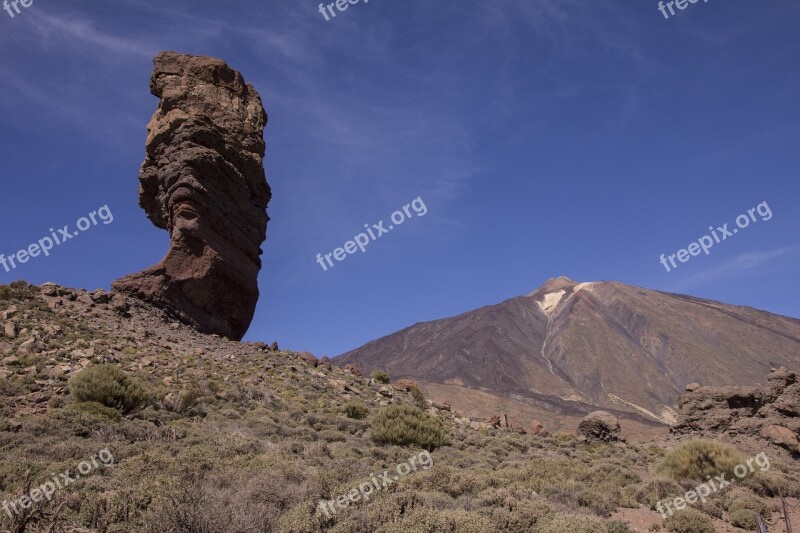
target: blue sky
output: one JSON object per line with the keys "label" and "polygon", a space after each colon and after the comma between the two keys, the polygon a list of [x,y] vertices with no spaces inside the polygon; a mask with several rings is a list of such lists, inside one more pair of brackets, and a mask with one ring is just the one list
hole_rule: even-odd
{"label": "blue sky", "polygon": [[[167,250],[168,234],[153,227],[137,204],[138,170],[144,156],[145,127],[158,102],[148,91],[152,56],[164,49],[222,57],[260,91],[268,113],[266,171],[273,192],[259,306],[247,338],[332,356],[417,322],[445,317],[532,291],[550,277],[565,275],[579,281],[611,280],[741,304],[799,318],[800,138],[800,5],[796,1],[696,3],[665,20],[654,1],[504,0],[372,1],[354,5],[327,23],[313,1],[116,0],[112,2],[36,0],[13,19],[0,10],[0,104],[2,175],[0,252],[9,255],[106,204],[115,217],[8,273],[0,267],[0,284],[19,279],[89,288],[108,288],[113,280],[156,263]],[[314,259],[344,243],[419,196],[429,209],[325,272]],[[773,214],[668,273],[658,261],[706,234],[766,200]]]}

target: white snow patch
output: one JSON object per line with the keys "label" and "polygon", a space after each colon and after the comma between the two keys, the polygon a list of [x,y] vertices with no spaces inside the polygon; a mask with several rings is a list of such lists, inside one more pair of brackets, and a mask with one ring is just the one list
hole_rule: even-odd
{"label": "white snow patch", "polygon": [[558,304],[566,292],[564,289],[559,291],[545,294],[543,301],[537,302],[541,309],[545,314],[549,315]]}

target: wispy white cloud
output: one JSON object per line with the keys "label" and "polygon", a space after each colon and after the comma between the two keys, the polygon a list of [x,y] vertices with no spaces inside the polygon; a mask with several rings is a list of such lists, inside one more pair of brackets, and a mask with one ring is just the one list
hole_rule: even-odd
{"label": "wispy white cloud", "polygon": [[764,265],[769,262],[777,258],[785,257],[800,250],[800,246],[795,245],[766,251],[756,251],[744,253],[730,259],[718,266],[692,275],[679,282],[678,285],[679,290],[684,290],[697,287],[707,283],[738,275]]}
{"label": "wispy white cloud", "polygon": [[83,18],[72,15],[60,15],[41,9],[31,12],[30,17],[31,23],[37,30],[44,44],[52,43],[60,46],[70,46],[89,45],[95,49],[98,55],[109,57],[114,54],[130,54],[147,57],[152,57],[158,50],[158,46],[154,43],[143,39],[124,37],[98,29],[95,22],[87,18]]}

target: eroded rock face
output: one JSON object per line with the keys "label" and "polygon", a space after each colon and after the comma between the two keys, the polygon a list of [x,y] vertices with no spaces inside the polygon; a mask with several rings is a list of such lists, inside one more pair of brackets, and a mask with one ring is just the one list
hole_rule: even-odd
{"label": "eroded rock face", "polygon": [[161,100],[148,126],[147,155],[140,172],[140,204],[153,224],[170,232],[171,244],[166,256],[154,266],[116,281],[113,288],[160,307],[198,330],[240,340],[251,323],[258,297],[257,275],[261,267],[261,245],[265,239],[268,220],[266,209],[271,196],[263,168],[265,149],[263,133],[267,118],[258,93],[241,75],[219,59],[164,52],[155,57],[150,91]]}
{"label": "eroded rock face", "polygon": [[798,444],[800,436],[800,383],[795,372],[783,368],[772,370],[765,387],[702,387],[679,398],[678,405],[680,416],[677,424],[670,431],[680,434],[694,433],[756,436],[796,453],[800,452]]}

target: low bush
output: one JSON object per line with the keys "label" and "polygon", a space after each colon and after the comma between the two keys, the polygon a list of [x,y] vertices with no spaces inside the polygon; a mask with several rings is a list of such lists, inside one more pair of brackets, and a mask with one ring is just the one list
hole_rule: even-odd
{"label": "low bush", "polygon": [[417,385],[413,385],[409,390],[410,393],[414,401],[415,405],[421,409],[424,409],[428,407],[427,401],[424,395]]}
{"label": "low bush", "polygon": [[688,508],[669,516],[664,522],[664,526],[667,531],[678,533],[716,533],[711,519],[703,513],[694,509]]}
{"label": "low bush", "polygon": [[117,409],[126,415],[142,408],[148,403],[148,395],[142,386],[135,380],[118,367],[110,364],[91,365],[68,380],[68,389],[78,402],[95,402],[110,408]]}
{"label": "low bush", "polygon": [[381,383],[388,384],[390,381],[390,377],[388,373],[382,370],[376,370],[371,374],[371,378]]}
{"label": "low bush", "polygon": [[447,432],[441,422],[420,410],[409,406],[401,405],[386,407],[377,414],[370,428],[370,436],[375,443],[382,444],[393,444],[402,446],[417,445],[429,451],[449,443]]}
{"label": "low bush", "polygon": [[40,292],[40,288],[23,281],[16,281],[6,285],[0,285],[0,301],[4,300],[19,299],[29,299]]}
{"label": "low bush", "polygon": [[737,509],[729,513],[729,520],[732,525],[750,531],[755,531],[757,526],[755,515],[755,511],[747,509]]}
{"label": "low bush", "polygon": [[347,417],[352,419],[359,420],[365,419],[369,411],[368,407],[364,404],[359,402],[351,402],[346,405],[345,409],[345,413]]}
{"label": "low bush", "polygon": [[696,440],[683,443],[673,451],[657,466],[656,473],[677,480],[698,480],[705,479],[709,476],[716,476],[726,472],[729,478],[733,477],[733,469],[745,459],[737,450],[729,446],[705,440]]}

